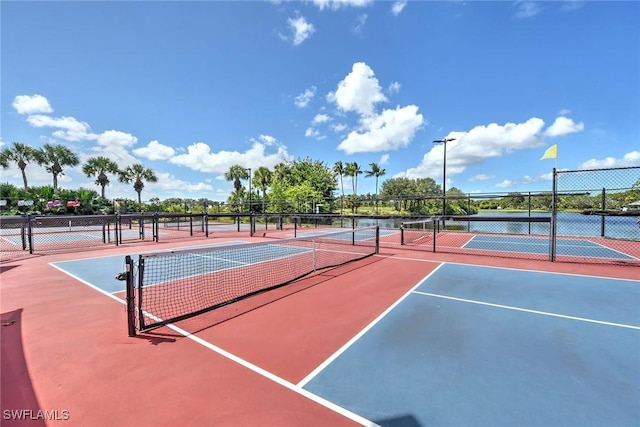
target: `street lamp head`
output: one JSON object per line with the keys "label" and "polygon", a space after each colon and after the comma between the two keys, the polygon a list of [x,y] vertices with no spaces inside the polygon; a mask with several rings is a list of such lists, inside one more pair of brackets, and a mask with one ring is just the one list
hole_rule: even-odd
{"label": "street lamp head", "polygon": [[439,140],[434,140],[433,142],[434,144],[445,143],[450,142],[456,140],[456,138],[450,137],[451,138],[447,138]]}

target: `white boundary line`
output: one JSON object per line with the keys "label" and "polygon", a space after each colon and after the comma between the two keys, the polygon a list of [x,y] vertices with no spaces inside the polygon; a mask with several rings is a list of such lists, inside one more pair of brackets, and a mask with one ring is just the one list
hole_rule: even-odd
{"label": "white boundary line", "polygon": [[414,292],[414,290],[439,269],[444,264],[440,263],[435,269],[422,279],[401,297],[370,323],[356,335],[353,337],[339,349],[317,367],[297,384],[298,387],[303,387],[350,347],[387,315],[398,305],[405,299]]}
{"label": "white boundary line", "polygon": [[[179,334],[226,358],[248,369],[253,372],[274,382],[328,409],[364,426],[371,427],[377,427],[378,425],[352,412],[306,390],[270,372],[215,345],[172,324],[164,325]],[[53,263],[49,263],[49,265],[108,297],[118,302],[126,307],[126,302],[120,298],[113,295],[67,271],[57,266]],[[162,320],[145,312],[144,314],[158,320]]]}
{"label": "white boundary line", "polygon": [[414,294],[462,302],[493,307],[498,308],[529,313],[553,317],[574,320],[585,322],[617,327],[631,329],[640,330],[640,326],[630,325],[585,318],[535,310],[486,302],[461,298],[430,293],[419,291],[413,291]]}

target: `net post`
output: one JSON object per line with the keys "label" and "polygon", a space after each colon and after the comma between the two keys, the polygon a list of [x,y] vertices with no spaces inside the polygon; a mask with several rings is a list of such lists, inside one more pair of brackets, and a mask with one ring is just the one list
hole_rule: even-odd
{"label": "net post", "polygon": [[153,236],[153,240],[158,243],[159,237],[159,216],[158,212],[155,212],[154,214],[152,228]]}
{"label": "net post", "polygon": [[376,255],[379,254],[380,242],[380,227],[378,226],[376,226],[375,231],[375,253]]}
{"label": "net post", "polygon": [[107,223],[103,223],[102,226],[102,238],[103,244],[105,244],[107,243],[106,232]]}
{"label": "net post", "polygon": [[204,223],[204,227],[205,237],[209,238],[209,226],[208,213],[205,213],[203,219]]}
{"label": "net post", "polygon": [[298,221],[297,217],[295,217],[293,218],[294,222],[294,237],[297,237],[297,225]]}
{"label": "net post", "polygon": [[250,232],[250,237],[254,237],[255,233],[255,216],[252,214],[251,213],[249,218]]}
{"label": "net post", "polygon": [[404,229],[404,224],[401,224],[400,229],[400,243],[401,245],[405,245],[405,240],[404,233],[405,227]]}
{"label": "net post", "polygon": [[189,220],[190,236],[193,236],[193,218],[192,214],[189,214]]}
{"label": "net post", "polygon": [[135,309],[135,284],[133,270],[133,262],[131,256],[127,255],[125,258],[126,271],[124,273],[124,278],[126,281],[126,299],[127,313],[128,335],[130,337],[135,337],[137,333],[136,332]]}
{"label": "net post", "polygon": [[241,227],[240,224],[241,220],[240,215],[239,213],[237,216],[237,232],[240,232]]}

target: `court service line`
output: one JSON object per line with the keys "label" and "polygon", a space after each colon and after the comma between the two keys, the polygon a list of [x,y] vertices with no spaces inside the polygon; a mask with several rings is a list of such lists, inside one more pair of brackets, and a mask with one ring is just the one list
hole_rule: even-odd
{"label": "court service line", "polygon": [[566,319],[598,324],[623,328],[630,329],[640,330],[640,326],[631,325],[597,320],[593,319],[579,317],[560,314],[529,309],[486,302],[436,294],[419,291],[414,291],[413,293],[421,295],[450,300],[498,308],[535,314]]}
{"label": "court service line", "polygon": [[371,329],[380,321],[385,317],[398,305],[412,293],[426,280],[438,270],[443,265],[441,262],[435,269],[422,279],[382,313],[357,334],[353,337],[339,349],[318,366],[297,384],[298,387],[303,387],[308,383],[337,358],[357,341],[367,332]]}
{"label": "court service line", "polygon": [[[223,357],[232,361],[271,381],[276,383],[324,407],[366,427],[379,427],[377,424],[319,396],[312,393],[266,370],[195,335],[171,323],[165,325],[166,327],[216,353]],[[116,296],[111,294],[71,273],[68,272],[52,263],[49,263],[51,266],[97,291],[126,306],[126,301]],[[147,316],[157,321],[163,320],[149,313],[142,312]]]}

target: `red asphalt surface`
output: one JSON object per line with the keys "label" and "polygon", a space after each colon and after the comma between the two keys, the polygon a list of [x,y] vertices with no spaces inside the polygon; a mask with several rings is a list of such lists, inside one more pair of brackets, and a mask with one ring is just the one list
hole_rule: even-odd
{"label": "red asphalt surface", "polygon": [[[200,338],[206,345],[184,337],[179,330],[164,327],[134,338],[127,337],[125,306],[49,265],[53,262],[101,256],[124,255],[143,251],[211,243],[210,239],[195,239],[178,244],[169,242],[149,246],[129,245],[97,251],[36,256],[1,263],[0,285],[1,341],[0,425],[5,426],[256,426],[325,426],[358,425],[355,421],[337,412],[334,407],[302,391],[296,384],[339,349],[443,262],[450,262],[631,279],[638,279],[638,267],[569,263],[434,253],[411,250],[382,248],[380,255],[316,274],[299,282],[178,323],[177,327]],[[39,410],[56,419],[43,421]],[[10,410],[22,412],[22,420],[11,414]]]}

